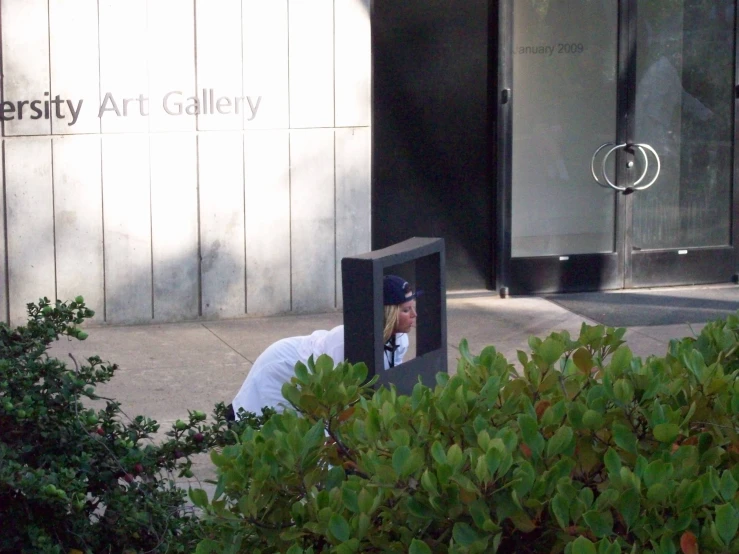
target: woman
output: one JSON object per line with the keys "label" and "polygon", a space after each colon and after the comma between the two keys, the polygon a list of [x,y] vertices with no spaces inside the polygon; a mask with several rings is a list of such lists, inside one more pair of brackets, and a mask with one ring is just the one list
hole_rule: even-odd
{"label": "woman", "polygon": [[[294,368],[297,362],[307,363],[308,358],[313,355],[314,359],[325,353],[338,363],[344,360],[344,325],[328,330],[318,330],[307,336],[289,337],[276,342],[270,346],[258,357],[233,401],[233,409],[236,414],[242,407],[245,411],[260,414],[263,407],[268,406],[281,411],[290,404],[281,395],[282,385],[294,376]],[[400,277],[388,274],[383,280],[384,326],[384,365],[387,370],[401,363],[408,348],[408,333],[415,323],[416,317],[415,302],[416,294],[408,283]]]}

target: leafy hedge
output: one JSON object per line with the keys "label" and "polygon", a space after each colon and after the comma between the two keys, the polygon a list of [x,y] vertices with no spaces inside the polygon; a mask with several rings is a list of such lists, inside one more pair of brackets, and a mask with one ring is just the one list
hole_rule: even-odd
{"label": "leafy hedge", "polygon": [[439,374],[434,390],[418,384],[409,397],[363,384],[367,374],[365,365],[335,364],[326,356],[296,367],[296,376],[282,391],[296,409],[272,417],[260,430],[246,429],[239,443],[210,453],[220,475],[214,499],[194,490],[191,498],[205,510],[206,536],[196,552],[305,553],[408,552],[412,554],[479,552],[562,552],[574,554],[657,553],[738,552],[739,412],[739,317],[708,324],[698,337],[672,341],[665,357],[635,358],[623,342],[624,330],[583,325],[577,339],[564,332],[529,341],[531,353],[519,352],[517,369],[490,346],[474,357],[463,340],[456,376]]}
{"label": "leafy hedge", "polygon": [[111,380],[117,368],[93,356],[80,365],[74,359],[72,368],[46,354],[47,347],[61,336],[84,340],[88,335],[78,326],[94,314],[79,296],[72,302],[51,304],[47,298],[28,306],[29,318],[27,325],[13,329],[0,322],[0,553],[73,553],[192,552],[200,535],[199,520],[185,502],[185,493],[174,484],[174,474],[192,477],[190,455],[234,442],[245,427],[259,427],[270,412],[257,417],[250,413],[230,431],[225,419],[225,406],[217,404],[211,424],[203,412],[191,411],[187,420],[176,421],[165,442],[156,445],[149,437],[159,429],[157,422],[143,416],[127,419],[116,401],[106,398],[105,408],[98,410],[85,406],[85,401],[98,399],[94,386]]}

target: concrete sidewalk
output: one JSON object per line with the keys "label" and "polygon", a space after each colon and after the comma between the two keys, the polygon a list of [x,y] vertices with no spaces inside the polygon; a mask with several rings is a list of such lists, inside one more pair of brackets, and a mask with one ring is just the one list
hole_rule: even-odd
{"label": "concrete sidewalk", "polygon": [[[222,401],[229,403],[241,385],[256,357],[273,342],[284,337],[307,334],[317,329],[329,329],[342,323],[342,312],[306,315],[263,317],[247,317],[242,319],[139,326],[99,326],[88,328],[89,338],[84,342],[63,340],[54,345],[50,354],[70,362],[68,353],[79,359],[96,354],[104,360],[117,363],[121,368],[111,383],[100,388],[99,393],[120,401],[124,410],[131,416],[140,414],[152,417],[168,428],[170,422],[187,415],[187,409],[198,409],[210,413],[215,403]],[[492,344],[510,360],[515,362],[517,349],[528,350],[527,340],[530,335],[542,336],[565,329],[576,335],[582,322],[594,323],[545,299],[536,297],[517,297],[502,299],[490,292],[449,294],[447,305],[448,325],[448,356],[450,372],[455,369],[460,339],[467,338],[473,354]],[[698,331],[701,326],[683,324],[654,327],[631,327],[625,337],[636,355],[663,354],[671,338],[686,336]]]}
{"label": "concrete sidewalk", "polygon": [[[96,326],[88,329],[89,338],[83,342],[66,339],[55,344],[49,354],[70,362],[69,353],[79,359],[98,354],[103,360],[116,363],[121,367],[111,383],[98,388],[98,394],[117,399],[128,416],[145,415],[161,423],[160,433],[169,430],[176,419],[187,417],[187,410],[198,409],[210,414],[216,402],[230,403],[257,356],[269,345],[280,338],[308,334],[317,329],[329,329],[342,323],[342,312],[306,315],[263,317],[247,317],[243,319],[139,326]],[[516,350],[528,351],[528,337],[532,335],[543,337],[554,331],[567,330],[577,337],[582,322],[595,323],[540,297],[517,297],[502,299],[487,290],[477,293],[449,294],[447,302],[448,354],[450,372],[455,370],[460,339],[467,338],[472,353],[479,353],[485,346],[493,345],[512,362],[516,363]],[[631,327],[625,336],[635,355],[665,354],[669,339],[696,334],[703,325],[678,324],[655,327]],[[202,487],[212,492],[213,487],[202,482],[216,476],[207,454],[193,458],[194,479],[180,481],[179,485]],[[666,296],[673,289],[663,289]]]}

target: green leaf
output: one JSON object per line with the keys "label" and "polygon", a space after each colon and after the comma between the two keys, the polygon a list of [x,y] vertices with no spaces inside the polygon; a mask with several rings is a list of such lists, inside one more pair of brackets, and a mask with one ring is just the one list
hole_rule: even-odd
{"label": "green leaf", "polygon": [[614,423],[613,428],[613,437],[616,444],[621,448],[633,454],[637,454],[637,441],[636,437],[630,428],[620,423]]}
{"label": "green leaf", "polygon": [[619,498],[619,491],[613,488],[608,488],[603,490],[596,500],[595,503],[594,510],[601,511],[608,508],[610,506],[614,506]]}
{"label": "green leaf", "polygon": [[598,544],[598,554],[621,554],[622,550],[618,543],[612,543],[606,539],[602,539]]}
{"label": "green leaf", "polygon": [[363,538],[368,531],[371,525],[371,521],[369,516],[365,513],[361,513],[357,519],[356,531],[359,538]]}
{"label": "green leaf", "polygon": [[343,487],[341,493],[342,491],[342,500],[347,509],[354,513],[360,513],[361,511],[359,507],[358,498],[357,492],[347,487]]}
{"label": "green leaf", "polygon": [[393,469],[397,475],[401,477],[406,477],[403,474],[403,469],[405,465],[411,456],[411,449],[407,446],[401,446],[394,451],[392,458],[392,463]]}
{"label": "green leaf", "polygon": [[312,453],[312,451],[320,445],[324,438],[324,424],[322,419],[316,422],[306,434],[303,439],[303,444],[300,456],[304,461],[307,456]]}
{"label": "green leaf", "polygon": [[198,488],[198,489],[189,488],[188,494],[190,498],[194,505],[200,508],[206,507],[208,503],[208,499],[207,494],[204,490]]}
{"label": "green leaf", "polygon": [[592,490],[588,487],[583,487],[578,493],[578,497],[583,505],[588,508],[593,504],[594,494]]}
{"label": "green leaf", "polygon": [[518,530],[524,533],[529,533],[536,529],[536,525],[529,516],[526,512],[520,510],[511,514],[510,518],[513,523]]}
{"label": "green leaf", "polygon": [[433,509],[421,502],[415,497],[411,497],[407,502],[408,512],[415,517],[421,519],[428,520],[434,517],[434,513]]}
{"label": "green leaf", "polygon": [[677,437],[679,433],[679,429],[678,425],[669,423],[663,423],[655,426],[653,430],[653,434],[658,441],[665,443],[673,443]]}
{"label": "green leaf", "polygon": [[686,511],[679,514],[677,517],[669,518],[664,528],[676,534],[685,531],[690,525],[693,521],[693,511]]}
{"label": "green leaf", "polygon": [[590,352],[585,348],[581,347],[573,354],[572,358],[576,366],[584,373],[589,374],[594,365]]}
{"label": "green leaf", "polygon": [[521,430],[522,437],[524,442],[530,445],[535,442],[538,434],[538,423],[535,418],[527,414],[522,414],[518,416],[517,420]]}
{"label": "green leaf", "polygon": [[435,461],[439,464],[446,464],[447,462],[445,450],[439,441],[435,441],[431,448],[431,454]]}
{"label": "green leaf", "polygon": [[249,517],[254,515],[256,511],[256,506],[253,501],[249,497],[248,495],[242,495],[238,502],[239,509],[241,513],[245,516]]}
{"label": "green leaf", "polygon": [[329,530],[336,539],[342,542],[346,542],[350,537],[350,526],[344,517],[339,514],[332,514],[329,521]]}
{"label": "green leaf", "polygon": [[561,528],[564,529],[569,526],[569,501],[561,494],[557,493],[552,500],[550,505],[552,512]]}
{"label": "green leaf", "polygon": [[328,472],[325,483],[325,490],[329,491],[334,488],[338,487],[345,481],[346,477],[346,473],[342,467],[332,467]]}
{"label": "green leaf", "polygon": [[453,473],[452,467],[447,464],[442,464],[437,467],[436,476],[438,480],[441,485],[447,485]]}
{"label": "green leaf", "polygon": [[499,467],[503,457],[503,453],[498,449],[491,446],[487,451],[485,456],[485,460],[492,479],[496,472]]}
{"label": "green leaf", "polygon": [[616,506],[624,521],[627,527],[627,530],[630,530],[640,511],[640,496],[635,489],[629,488],[621,494],[617,501]]}
{"label": "green leaf", "polygon": [[461,467],[465,460],[463,452],[458,444],[453,444],[449,449],[446,456],[449,464],[456,469],[457,468]]}
{"label": "green leaf", "polygon": [[460,342],[459,347],[459,352],[463,360],[464,360],[471,365],[474,365],[474,360],[471,354],[470,355],[469,347],[467,339],[463,338]]}
{"label": "green leaf", "polygon": [[738,486],[737,482],[729,470],[725,470],[722,475],[720,483],[720,493],[723,499],[728,502],[732,500],[737,492]]}
{"label": "green leaf", "polygon": [[697,349],[693,349],[682,356],[682,360],[685,365],[702,385],[707,375],[705,361],[701,353]]}
{"label": "green leaf", "polygon": [[371,514],[374,503],[375,497],[369,490],[363,488],[359,493],[358,498],[358,504],[361,512],[367,514]]}
{"label": "green leaf", "polygon": [[625,371],[629,368],[633,357],[631,350],[625,346],[619,346],[612,356],[609,368],[615,377],[619,377]]}
{"label": "green leaf", "polygon": [[668,499],[670,491],[663,483],[657,483],[648,488],[647,494],[647,498],[651,501],[661,504],[665,502]]}
{"label": "green leaf", "polygon": [[547,366],[551,365],[559,359],[564,352],[565,347],[561,341],[551,338],[547,338],[536,350],[536,352],[542,359]]}
{"label": "green leaf", "polygon": [[697,505],[703,501],[703,487],[700,481],[696,481],[687,487],[687,489],[680,499],[680,508],[683,509],[689,508]]}
{"label": "green leaf", "polygon": [[729,545],[736,535],[739,528],[739,512],[730,504],[725,504],[715,508],[716,516],[715,520],[718,533],[725,545]]}
{"label": "green leaf", "polygon": [[612,479],[620,475],[621,464],[621,460],[619,455],[613,448],[609,448],[604,457],[604,462],[609,474],[609,477]]}
{"label": "green leaf", "polygon": [[455,542],[461,546],[469,546],[480,539],[480,537],[476,531],[468,524],[463,522],[458,522],[454,524],[453,531],[453,537]]}
{"label": "green leaf", "polygon": [[597,554],[595,546],[591,541],[584,537],[580,536],[572,543],[572,547],[571,554]]}
{"label": "green leaf", "polygon": [[591,409],[587,409],[582,416],[582,423],[586,428],[595,430],[599,429],[603,427],[604,419],[602,415],[597,411]]}
{"label": "green leaf", "polygon": [[583,513],[583,518],[590,529],[598,537],[603,537],[608,535],[611,533],[613,526],[613,518],[610,512],[600,512],[593,510]]}
{"label": "green leaf", "polygon": [[479,456],[475,468],[475,475],[479,483],[487,483],[493,477],[487,465],[486,460],[486,456]]}
{"label": "green leaf", "polygon": [[222,545],[215,541],[211,539],[202,539],[198,544],[196,549],[195,554],[215,554],[222,551]]}
{"label": "green leaf", "polygon": [[429,494],[434,495],[438,495],[438,489],[436,485],[436,479],[434,475],[427,470],[424,470],[421,479],[421,483],[423,487]]}
{"label": "green leaf", "polygon": [[584,414],[586,410],[582,403],[578,402],[571,402],[567,407],[567,417],[570,424],[576,429],[580,429],[584,424],[583,420]]}
{"label": "green leaf", "polygon": [[408,554],[432,554],[431,548],[424,542],[417,539],[413,539],[409,548]]}
{"label": "green leaf", "polygon": [[677,554],[677,549],[672,538],[665,533],[660,541],[660,549],[659,547],[660,554]]}
{"label": "green leaf", "polygon": [[629,379],[621,378],[617,379],[613,386],[614,394],[617,400],[624,404],[629,404],[633,400],[634,392],[634,388]]}
{"label": "green leaf", "polygon": [[528,339],[528,344],[531,350],[535,351],[542,342],[541,339],[535,336],[531,335]]}
{"label": "green leaf", "polygon": [[299,362],[295,365],[294,372],[295,370],[295,375],[300,383],[305,385],[309,383],[310,379],[307,367],[301,362]]}
{"label": "green leaf", "polygon": [[573,430],[568,426],[561,426],[549,440],[547,446],[547,457],[550,458],[564,452],[571,444],[573,437]]}
{"label": "green leaf", "polygon": [[469,506],[469,511],[476,526],[481,529],[484,529],[489,523],[492,524],[490,517],[490,511],[488,506],[484,500],[480,499],[473,501]]}
{"label": "green leaf", "polygon": [[667,464],[661,460],[655,460],[649,463],[644,471],[643,480],[646,487],[650,487],[656,483],[664,483],[668,478],[668,464]]}
{"label": "green leaf", "polygon": [[568,503],[574,501],[578,494],[577,489],[573,485],[571,479],[567,478],[559,480],[556,487],[559,494],[560,494],[566,499]]}

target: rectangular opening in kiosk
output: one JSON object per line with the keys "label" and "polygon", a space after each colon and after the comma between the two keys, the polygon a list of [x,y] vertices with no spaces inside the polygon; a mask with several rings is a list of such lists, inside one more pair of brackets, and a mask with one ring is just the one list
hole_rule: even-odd
{"label": "rectangular opening in kiosk", "polygon": [[[409,394],[419,379],[427,386],[434,386],[437,372],[447,372],[446,294],[444,239],[415,237],[383,249],[356,256],[342,259],[342,278],[345,345],[345,357],[352,363],[365,362],[369,369],[369,377],[379,375],[378,385],[395,385],[399,393]],[[383,361],[384,352],[383,331],[383,277],[393,267],[412,263],[415,267],[415,280],[401,273],[422,294],[417,298],[416,357],[385,371]]]}

